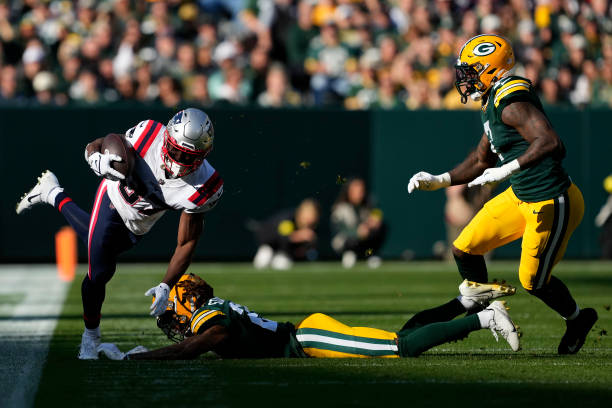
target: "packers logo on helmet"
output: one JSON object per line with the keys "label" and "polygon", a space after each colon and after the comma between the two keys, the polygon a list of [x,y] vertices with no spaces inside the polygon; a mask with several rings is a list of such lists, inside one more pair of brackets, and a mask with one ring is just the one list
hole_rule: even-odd
{"label": "packers logo on helmet", "polygon": [[479,100],[482,96],[486,94],[494,82],[506,74],[515,65],[515,60],[512,48],[509,42],[503,36],[483,34],[473,37],[464,44],[460,52],[456,65],[456,80],[455,85],[461,96],[461,102],[466,104],[468,95],[474,100]]}
{"label": "packers logo on helmet", "polygon": [[198,276],[190,273],[182,276],[180,280],[171,290],[169,294],[168,303],[166,311],[157,318],[157,325],[169,339],[178,342],[191,335],[190,330],[190,320],[194,312],[204,304],[208,299],[212,298],[214,293],[213,288]]}
{"label": "packers logo on helmet", "polygon": [[481,43],[477,46],[474,49],[474,54],[478,56],[485,56],[490,54],[494,52],[496,48],[494,44],[487,42],[483,43]]}

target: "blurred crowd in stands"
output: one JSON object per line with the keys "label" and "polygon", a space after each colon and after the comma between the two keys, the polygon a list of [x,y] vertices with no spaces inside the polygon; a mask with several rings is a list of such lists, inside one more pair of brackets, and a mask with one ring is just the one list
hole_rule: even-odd
{"label": "blurred crowd in stands", "polygon": [[[517,59],[516,73],[532,80],[546,105],[612,107],[612,30],[611,3],[606,0],[453,0],[181,0],[156,1],[134,0],[0,0],[0,102],[7,105],[56,104],[158,103],[172,108],[182,102],[206,106],[223,103],[269,107],[315,106],[342,106],[348,109],[387,108],[465,109],[454,87],[454,61],[463,42],[480,32],[505,35],[513,44]],[[478,108],[471,101],[467,108]]]}

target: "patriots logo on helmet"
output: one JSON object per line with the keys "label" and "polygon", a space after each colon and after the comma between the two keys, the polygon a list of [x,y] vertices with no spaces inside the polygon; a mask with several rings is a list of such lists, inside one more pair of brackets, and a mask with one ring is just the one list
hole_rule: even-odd
{"label": "patriots logo on helmet", "polygon": [[171,122],[173,123],[171,124],[177,124],[181,122],[183,114],[183,111],[179,111],[178,113],[174,115]]}

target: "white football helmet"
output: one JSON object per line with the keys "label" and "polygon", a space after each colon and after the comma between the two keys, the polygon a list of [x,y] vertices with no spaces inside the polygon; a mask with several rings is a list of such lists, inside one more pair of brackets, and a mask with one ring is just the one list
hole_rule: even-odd
{"label": "white football helmet", "polygon": [[162,159],[165,169],[169,174],[170,178],[179,178],[191,173],[198,169],[212,149],[214,136],[214,129],[211,121],[206,113],[198,109],[192,108],[188,108],[177,113],[171,118],[166,127],[162,149]]}

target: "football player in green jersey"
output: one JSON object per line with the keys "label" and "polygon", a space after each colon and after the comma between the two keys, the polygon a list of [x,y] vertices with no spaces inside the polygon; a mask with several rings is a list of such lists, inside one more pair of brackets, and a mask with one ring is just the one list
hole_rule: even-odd
{"label": "football player in green jersey", "polygon": [[[472,331],[489,328],[497,340],[499,332],[515,352],[520,349],[518,333],[502,302],[494,301],[486,309],[467,317],[451,320],[455,315],[445,305],[415,314],[397,333],[372,328],[348,326],[322,313],[312,314],[296,325],[268,320],[244,306],[214,296],[212,287],[199,277],[190,274],[183,276],[170,293],[167,311],[158,318],[158,325],[167,336],[179,343],[148,352],[142,345],[123,354],[113,343],[102,343],[97,350],[113,360],[132,359],[192,359],[210,350],[224,358],[338,357],[381,358],[416,357],[425,351],[440,344],[464,338]],[[502,296],[512,295],[516,289],[504,284],[478,284],[465,281],[460,287],[460,299],[464,301],[483,302]]]}
{"label": "football player in green jersey", "polygon": [[[515,62],[511,46],[507,40],[497,35],[480,35],[468,40],[461,50],[456,66],[456,86],[464,104],[469,98],[482,101],[481,116],[484,132],[476,149],[460,164],[448,172],[438,175],[421,172],[415,174],[408,183],[408,193],[417,189],[430,191],[453,185],[466,184],[470,186],[496,184],[509,178],[511,187],[486,203],[453,243],[453,251],[461,276],[469,281],[487,282],[488,276],[483,254],[522,237],[522,251],[519,269],[519,278],[522,285],[529,293],[539,298],[566,320],[566,331],[558,347],[559,354],[573,354],[579,351],[597,318],[597,312],[591,308],[580,309],[563,282],[551,274],[553,266],[562,259],[571,235],[585,214],[582,194],[566,173],[561,163],[566,153],[564,145],[550,123],[529,80],[509,73]],[[457,313],[479,310],[483,305],[454,302]]]}

